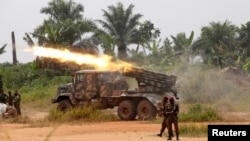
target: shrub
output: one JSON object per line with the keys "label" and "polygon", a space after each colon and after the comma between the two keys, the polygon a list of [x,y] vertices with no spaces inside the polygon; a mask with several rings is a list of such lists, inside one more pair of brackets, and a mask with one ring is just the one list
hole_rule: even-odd
{"label": "shrub", "polygon": [[194,104],[189,107],[189,111],[185,113],[180,113],[179,118],[180,121],[191,121],[196,122],[211,121],[215,121],[222,120],[222,117],[219,116],[215,110],[209,107],[206,107],[199,104]]}

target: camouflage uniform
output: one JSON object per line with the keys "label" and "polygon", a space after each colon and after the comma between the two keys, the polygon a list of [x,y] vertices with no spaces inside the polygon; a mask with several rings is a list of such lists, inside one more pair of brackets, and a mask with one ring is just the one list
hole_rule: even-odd
{"label": "camouflage uniform", "polygon": [[173,135],[172,124],[173,122],[174,126],[176,135],[176,140],[179,140],[179,133],[178,122],[178,118],[177,114],[179,113],[179,105],[175,105],[174,98],[170,98],[170,104],[168,108],[167,109],[167,122],[166,120],[167,124],[168,131],[169,137],[168,135],[168,140],[171,140]]}
{"label": "camouflage uniform", "polygon": [[9,91],[8,94],[9,95],[8,98],[9,96],[8,103],[11,107],[12,105],[13,107],[13,97],[11,93],[11,91]]}
{"label": "camouflage uniform", "polygon": [[2,103],[7,104],[8,98],[8,97],[4,92],[2,89],[0,92],[0,103]]}
{"label": "camouflage uniform", "polygon": [[163,107],[160,112],[161,112],[160,115],[161,117],[163,114],[163,120],[161,125],[161,129],[159,134],[157,134],[157,136],[162,137],[162,135],[165,130],[167,126],[167,121],[166,123],[167,119],[167,115],[163,113],[166,111],[166,106],[168,103],[167,104],[168,98],[169,97],[164,97],[162,102],[163,106]]}
{"label": "camouflage uniform", "polygon": [[17,113],[20,117],[21,113],[20,105],[21,99],[21,95],[17,92],[19,91],[15,91],[13,101],[14,106],[17,111]]}

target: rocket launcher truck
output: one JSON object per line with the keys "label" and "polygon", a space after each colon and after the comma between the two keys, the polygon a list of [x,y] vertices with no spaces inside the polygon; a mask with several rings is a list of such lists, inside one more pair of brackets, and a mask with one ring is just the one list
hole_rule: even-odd
{"label": "rocket launcher truck", "polygon": [[[156,117],[158,108],[157,107],[162,100],[163,96],[173,96],[177,98],[177,93],[175,87],[177,77],[173,75],[168,75],[145,70],[141,68],[135,67],[124,67],[121,71],[117,71],[85,70],[80,70],[76,72],[72,75],[72,82],[62,86],[58,86],[57,94],[55,98],[51,99],[51,103],[58,103],[57,109],[64,112],[71,108],[82,106],[91,106],[100,109],[114,108],[117,107],[117,114],[121,120],[133,120],[137,117],[142,120],[146,120],[151,119]],[[126,80],[127,77],[133,78],[137,84],[137,87],[133,90],[129,89],[129,85]]]}

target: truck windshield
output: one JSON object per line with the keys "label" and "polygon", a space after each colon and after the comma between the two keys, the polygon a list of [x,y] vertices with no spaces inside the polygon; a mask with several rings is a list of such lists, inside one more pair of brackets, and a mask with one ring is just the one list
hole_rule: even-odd
{"label": "truck windshield", "polygon": [[75,83],[79,83],[84,82],[85,78],[85,75],[83,74],[76,74],[74,81]]}

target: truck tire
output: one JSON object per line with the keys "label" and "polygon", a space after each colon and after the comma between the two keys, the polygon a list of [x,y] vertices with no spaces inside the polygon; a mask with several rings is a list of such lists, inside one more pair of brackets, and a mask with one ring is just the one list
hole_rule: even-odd
{"label": "truck tire", "polygon": [[118,107],[118,115],[120,119],[125,120],[134,120],[137,114],[136,111],[136,107],[135,103],[131,102],[133,101],[127,100],[125,100],[121,102]]}
{"label": "truck tire", "polygon": [[146,99],[142,100],[141,100],[138,105],[137,108],[137,110],[138,118],[142,120],[147,120],[154,119],[156,117],[157,113],[156,109],[151,102]]}
{"label": "truck tire", "polygon": [[64,113],[69,109],[73,107],[69,100],[63,100],[61,101],[60,101],[57,107],[57,110],[64,112]]}

